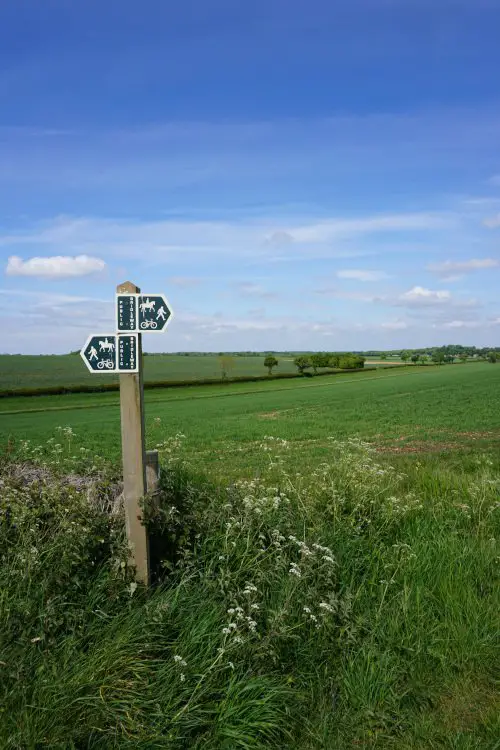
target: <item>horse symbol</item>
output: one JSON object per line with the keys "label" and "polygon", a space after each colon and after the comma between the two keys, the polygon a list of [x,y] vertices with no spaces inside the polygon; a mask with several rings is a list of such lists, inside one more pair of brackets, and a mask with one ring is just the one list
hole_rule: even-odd
{"label": "horse symbol", "polygon": [[103,340],[99,340],[99,348],[100,352],[109,352],[109,353],[113,352],[115,348],[115,343],[114,345],[113,341],[109,341],[107,337]]}
{"label": "horse symbol", "polygon": [[142,301],[139,307],[142,314],[143,314],[147,311],[153,312],[154,314],[156,304],[155,300],[150,300],[148,296],[145,301]]}

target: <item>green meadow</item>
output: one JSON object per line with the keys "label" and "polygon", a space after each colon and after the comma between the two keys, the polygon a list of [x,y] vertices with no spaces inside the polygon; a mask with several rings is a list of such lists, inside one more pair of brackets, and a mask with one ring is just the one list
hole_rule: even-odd
{"label": "green meadow", "polygon": [[228,750],[267,748],[302,750],[364,748],[478,750],[499,748],[498,666],[500,443],[500,368],[486,362],[440,366],[408,367],[296,379],[147,390],[145,394],[147,447],[159,449],[162,469],[160,497],[144,502],[156,583],[148,590],[136,585],[128,568],[120,500],[120,433],[118,393],[3,398],[0,402],[0,434],[4,451],[0,468],[0,746],[8,748],[150,748]]}

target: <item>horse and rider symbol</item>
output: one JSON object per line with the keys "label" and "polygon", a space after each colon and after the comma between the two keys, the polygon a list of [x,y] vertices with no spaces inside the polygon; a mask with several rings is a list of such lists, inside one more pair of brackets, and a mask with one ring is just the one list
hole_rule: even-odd
{"label": "horse and rider symbol", "polygon": [[[99,353],[107,353],[112,354],[115,349],[115,345],[114,341],[110,341],[106,336],[104,339],[98,341]],[[98,352],[94,345],[92,345],[89,350],[89,354],[88,358],[90,362],[99,360]],[[101,369],[106,366],[109,370],[113,365],[113,360],[109,359],[110,360],[100,360],[97,365]],[[109,362],[112,364],[110,365],[101,364],[104,362]]]}

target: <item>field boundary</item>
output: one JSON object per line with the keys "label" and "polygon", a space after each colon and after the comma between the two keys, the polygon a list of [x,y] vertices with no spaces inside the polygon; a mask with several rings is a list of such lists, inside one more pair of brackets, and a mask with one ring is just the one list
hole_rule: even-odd
{"label": "field boundary", "polygon": [[[116,402],[103,404],[95,403],[70,405],[61,406],[4,410],[0,410],[0,416],[33,413],[67,411],[98,408],[105,408],[109,406],[116,406]],[[258,394],[264,392],[260,390],[246,390],[231,392],[219,393],[215,395],[193,395],[175,399],[175,403],[190,400],[196,400],[210,398],[222,398]],[[328,387],[336,384],[353,383],[358,381],[358,378],[334,380],[334,382],[320,383],[311,383],[310,380],[305,388],[319,388]],[[407,369],[415,371],[402,373],[407,376],[418,375],[424,372],[435,371],[436,368],[429,366],[422,368],[414,368],[410,366]],[[370,381],[391,379],[399,376],[402,368],[397,368],[399,375],[380,375],[368,378],[366,378]],[[291,387],[285,387],[281,388],[275,388],[272,392],[282,392],[294,389]],[[373,373],[377,370],[373,369],[364,371],[368,373]],[[363,372],[363,370],[350,371],[350,373]],[[161,403],[159,401],[154,400],[147,403]],[[345,374],[343,373],[321,373],[324,374]],[[396,369],[391,367],[382,369]],[[218,385],[223,385],[219,381]]]}
{"label": "field boundary", "polygon": [[[390,365],[384,368],[374,368],[368,367],[364,368],[340,370],[334,369],[322,372],[302,374],[298,373],[277,373],[273,375],[246,375],[223,379],[219,378],[204,378],[189,380],[148,381],[144,383],[144,390],[166,388],[177,388],[181,387],[221,385],[242,382],[264,382],[278,380],[285,380],[301,378],[309,378],[330,375],[342,375],[348,373],[356,373],[369,372],[375,369],[394,369]],[[111,392],[119,391],[119,382],[108,383],[69,385],[48,386],[36,388],[9,388],[0,390],[0,398],[48,396],[63,395],[75,393],[88,393]]]}

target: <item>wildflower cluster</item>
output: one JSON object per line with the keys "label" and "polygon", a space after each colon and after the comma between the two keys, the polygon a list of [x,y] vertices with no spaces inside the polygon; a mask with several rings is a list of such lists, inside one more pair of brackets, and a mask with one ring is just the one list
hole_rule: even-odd
{"label": "wildflower cluster", "polygon": [[179,432],[163,441],[156,444],[156,448],[162,457],[167,458],[169,462],[176,460],[180,460],[180,454],[186,436],[182,433]]}
{"label": "wildflower cluster", "polygon": [[34,444],[29,440],[21,440],[15,448],[11,459],[24,461],[37,466],[42,466],[48,469],[52,469],[58,473],[76,473],[87,476],[96,476],[102,478],[114,478],[116,472],[110,462],[83,445],[77,447],[78,437],[71,426],[60,426],[55,429],[63,443],[55,437],[51,437],[41,444]]}

